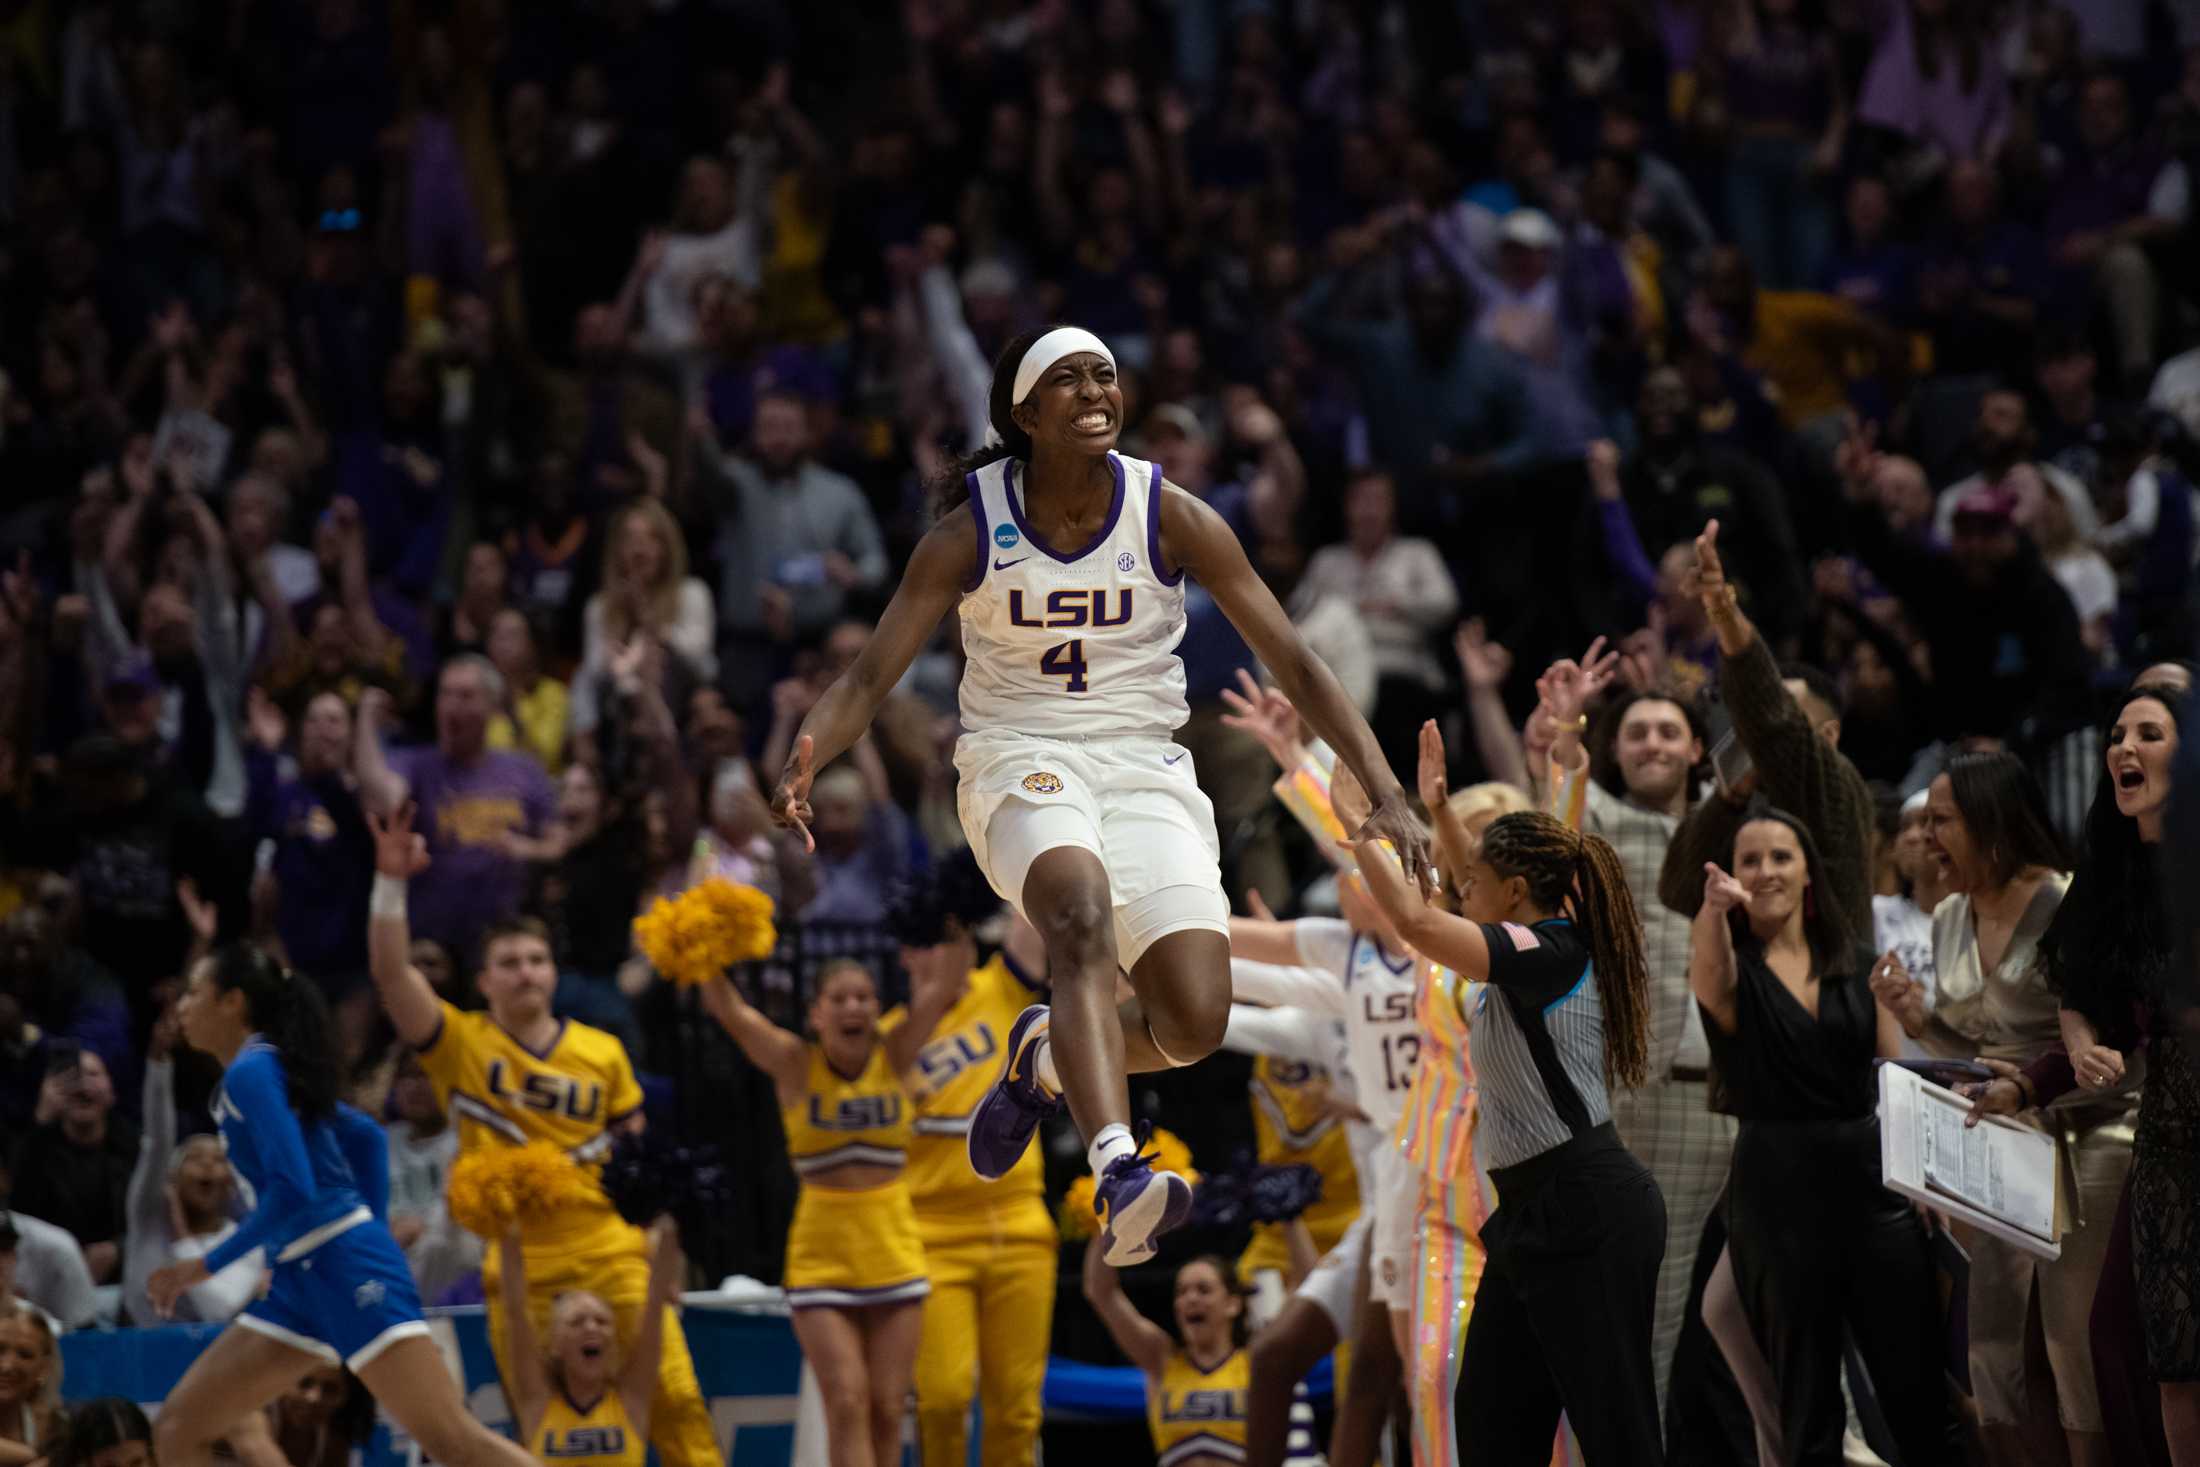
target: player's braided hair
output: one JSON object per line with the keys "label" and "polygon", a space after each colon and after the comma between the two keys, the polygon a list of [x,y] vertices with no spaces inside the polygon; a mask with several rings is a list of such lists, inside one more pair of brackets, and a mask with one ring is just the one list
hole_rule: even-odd
{"label": "player's braided hair", "polygon": [[938,516],[944,516],[969,499],[968,475],[987,465],[1010,457],[1028,462],[1034,449],[1030,437],[1013,419],[1011,398],[1016,370],[1032,345],[1057,326],[1051,323],[1017,335],[1005,344],[995,360],[988,397],[988,419],[1000,442],[982,445],[952,462],[936,476],[930,486]]}
{"label": "player's braided hair", "polygon": [[246,942],[232,942],[216,950],[207,961],[209,979],[223,991],[243,991],[252,1024],[279,1053],[291,1107],[302,1117],[325,1117],[335,1108],[342,1073],[329,1012],[318,985],[294,973],[263,950]]}
{"label": "player's braided hair", "polygon": [[1604,1014],[1604,1077],[1608,1086],[1635,1087],[1646,1079],[1649,1023],[1647,970],[1640,920],[1616,851],[1601,837],[1579,833],[1544,812],[1501,815],[1482,835],[1482,859],[1502,877],[1522,877],[1535,904],[1553,912],[1571,907],[1574,919],[1585,931]]}

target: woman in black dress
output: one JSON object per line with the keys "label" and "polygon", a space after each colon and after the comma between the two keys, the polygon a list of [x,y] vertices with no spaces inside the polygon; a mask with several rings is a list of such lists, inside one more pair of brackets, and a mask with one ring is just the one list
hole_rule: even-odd
{"label": "woman in black dress", "polygon": [[2183,694],[2174,686],[2143,681],[2131,689],[2108,732],[2101,785],[2089,814],[2079,872],[2040,948],[2050,983],[2060,997],[2063,1045],[2020,1072],[1997,1064],[2004,1078],[1966,1088],[1978,1114],[2008,1114],[2055,1101],[2070,1090],[2113,1091],[2124,1082],[2127,1052],[2144,1048],[2148,1056],[2131,1164],[2090,1319],[2095,1370],[2114,1461],[2200,1467],[2200,1055],[2169,1015],[2174,940],[2155,866],[2170,800]]}
{"label": "woman in black dress", "polygon": [[1731,874],[1707,862],[1704,904],[1695,920],[1690,970],[1719,1081],[1739,1124],[1727,1198],[1732,1267],[1752,1329],[1778,1384],[1783,1467],[1840,1464],[1845,1415],[1840,1377],[1844,1328],[1856,1341],[1905,1467],[1928,1467],[1950,1460],[1926,1239],[1914,1211],[1881,1183],[1873,1059],[1900,1053],[1900,1028],[1867,987],[1873,954],[1842,929],[1833,903],[1818,899],[1823,870],[1812,837],[1794,817],[1759,804],[1736,833]]}

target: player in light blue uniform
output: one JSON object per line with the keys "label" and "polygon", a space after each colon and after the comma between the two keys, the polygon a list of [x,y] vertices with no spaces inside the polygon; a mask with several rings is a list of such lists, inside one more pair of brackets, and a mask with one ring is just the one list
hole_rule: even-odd
{"label": "player in light blue uniform", "polygon": [[155,1429],[158,1459],[169,1467],[209,1467],[214,1443],[317,1366],[346,1364],[428,1456],[445,1467],[532,1467],[528,1453],[471,1418],[426,1325],[408,1266],[386,1227],[388,1168],[386,1139],[372,1120],[335,1100],[338,1065],[319,990],[255,948],[233,944],[197,965],[177,1008],[185,1041],[225,1062],[213,1109],[231,1165],[252,1190],[255,1208],[230,1238],[204,1256],[159,1269],[147,1283],[151,1299],[164,1315],[182,1291],[260,1247],[274,1273],[270,1288],[209,1345],[164,1402]]}

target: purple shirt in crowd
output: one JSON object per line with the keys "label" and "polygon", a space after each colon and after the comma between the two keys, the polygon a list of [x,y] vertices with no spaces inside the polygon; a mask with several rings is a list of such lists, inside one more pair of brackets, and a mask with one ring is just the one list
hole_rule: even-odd
{"label": "purple shirt in crowd", "polygon": [[465,767],[452,763],[434,746],[392,752],[390,768],[406,780],[419,809],[416,825],[426,838],[433,866],[410,884],[410,913],[412,934],[442,943],[457,964],[472,963],[479,932],[490,922],[517,912],[526,893],[527,867],[504,852],[503,837],[513,832],[539,836],[554,809],[554,790],[539,764],[527,756],[510,752],[485,752]]}
{"label": "purple shirt in crowd", "polygon": [[374,871],[373,841],[356,792],[341,775],[285,778],[276,756],[254,746],[245,752],[249,783],[246,823],[254,839],[273,841],[273,869],[282,897],[274,919],[289,959],[298,970],[323,981],[350,979],[366,971],[366,905]]}

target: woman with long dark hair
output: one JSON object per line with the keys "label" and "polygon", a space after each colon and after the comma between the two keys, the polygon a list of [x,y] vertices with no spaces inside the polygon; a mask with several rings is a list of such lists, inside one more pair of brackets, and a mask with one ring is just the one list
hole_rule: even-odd
{"label": "woman with long dark hair", "polygon": [[[973,1171],[990,1181],[1010,1173],[1043,1119],[1066,1102],[1087,1144],[1107,1261],[1120,1267],[1153,1257],[1157,1237],[1189,1217],[1192,1193],[1184,1177],[1154,1169],[1132,1136],[1127,1074],[1187,1066],[1217,1048],[1226,1027],[1231,989],[1227,915],[1212,808],[1174,731],[1189,719],[1184,668],[1175,651],[1186,630],[1186,573],[1207,591],[1309,724],[1363,783],[1374,807],[1361,833],[1390,841],[1416,883],[1428,876],[1428,839],[1360,711],[1291,623],[1224,520],[1198,498],[1164,481],[1158,466],[1116,452],[1125,406],[1112,351],[1091,332],[1063,325],[1012,339],[996,363],[987,405],[996,442],[957,464],[942,482],[944,514],[919,543],[876,633],[806,715],[770,803],[776,820],[807,832],[814,774],[851,747],[948,610],[958,608],[967,665],[962,679],[957,806],[968,844],[992,884],[1046,939],[1053,1003],[1028,1006],[1006,1039],[1007,1068],[971,1116],[967,1148]],[[1117,973],[1127,971],[1139,1002],[1117,1006]]]}
{"label": "woman with long dark hair", "polygon": [[1099,1239],[1088,1240],[1082,1267],[1084,1294],[1118,1348],[1144,1375],[1150,1428],[1158,1467],[1221,1467],[1246,1460],[1250,1383],[1246,1290],[1229,1261],[1213,1253],[1194,1257],[1176,1269],[1172,1292],[1176,1337],[1145,1317],[1127,1298],[1115,1270],[1105,1265]]}
{"label": "woman with long dark hair", "polygon": [[1563,1410],[1591,1467],[1661,1460],[1663,1451],[1652,1344],[1656,1282],[1666,1243],[1666,1210],[1656,1180],[1619,1141],[1611,1119],[1610,1089],[1644,1082],[1649,1041],[1648,982],[1640,920],[1614,848],[1540,812],[1501,816],[1489,825],[1459,878],[1459,916],[1431,905],[1373,840],[1357,846],[1358,869],[1407,944],[1466,981],[1453,990],[1461,1006],[1476,983],[1469,1044],[1480,1109],[1476,1149],[1486,1161],[1499,1203],[1480,1229],[1486,1260],[1468,1321],[1456,1413],[1460,1459],[1480,1464],[1546,1464]]}
{"label": "woman with long dark hair", "polygon": [[2104,768],[2087,821],[2078,873],[2041,947],[2048,982],[2060,1000],[2061,1048],[2021,1071],[2003,1065],[2000,1079],[1968,1088],[1977,1114],[2009,1114],[2053,1104],[2071,1091],[2113,1092],[2125,1085],[2128,1053],[2146,1049],[2148,1070],[2138,1109],[2131,1165],[2116,1212],[2089,1317],[2092,1358],[2110,1458],[2119,1463],[2200,1464],[2200,1333],[2191,1281],[2200,1271],[2193,1221],[2200,1195],[2200,1067],[2165,1015],[2173,943],[2155,863],[2170,795],[2172,763],[2180,742],[2181,689],[2154,681],[2152,668],[2127,696],[2107,734]]}
{"label": "woman with long dark hair", "polygon": [[[1909,1032],[1937,1055],[2028,1064],[2050,1051],[2060,1040],[2059,999],[2050,989],[2040,947],[2069,886],[2067,854],[2053,829],[2039,784],[2015,755],[1998,752],[1959,755],[1928,788],[1928,842],[1951,891],[1934,912],[1933,937],[1936,986],[1929,1009],[1919,986],[1876,973],[1874,982]],[[2026,1454],[2030,1365],[2045,1351],[2070,1459],[2076,1467],[2109,1462],[2086,1327],[2108,1242],[2110,1225],[2130,1162],[2129,1091],[2074,1095],[2038,1121],[2058,1146],[2060,1257],[2046,1261],[1988,1234],[1966,1240],[1971,1259],[1967,1300],[1971,1381],[1989,1455],[2015,1460]]]}
{"label": "woman with long dark hair", "polygon": [[1845,1418],[1840,1377],[1844,1328],[1857,1343],[1907,1467],[1947,1460],[1944,1407],[1932,1344],[1936,1333],[1925,1236],[1913,1211],[1881,1182],[1873,1059],[1900,1053],[1901,1030],[1865,981],[1873,956],[1843,926],[1837,905],[1828,899],[1817,845],[1799,819],[1759,802],[1736,832],[1729,872],[1707,863],[1704,900],[1695,919],[1690,973],[1721,1086],[1739,1125],[1728,1189],[1729,1257],[1742,1302],[1776,1384],[1781,1467],[1839,1464]]}
{"label": "woman with long dark hair", "polygon": [[202,1352],[164,1402],[156,1428],[159,1459],[170,1467],[211,1467],[215,1443],[317,1366],[346,1363],[428,1456],[450,1467],[529,1467],[528,1454],[471,1417],[426,1326],[409,1270],[386,1225],[387,1143],[378,1125],[336,1100],[341,1075],[327,1012],[317,988],[255,947],[233,943],[197,964],[176,1009],[185,1041],[223,1062],[225,1074],[212,1106],[232,1165],[253,1190],[256,1208],[224,1242],[201,1257],[163,1266],[147,1282],[152,1303],[165,1314],[181,1293],[256,1247],[266,1248],[273,1274],[271,1287]]}

